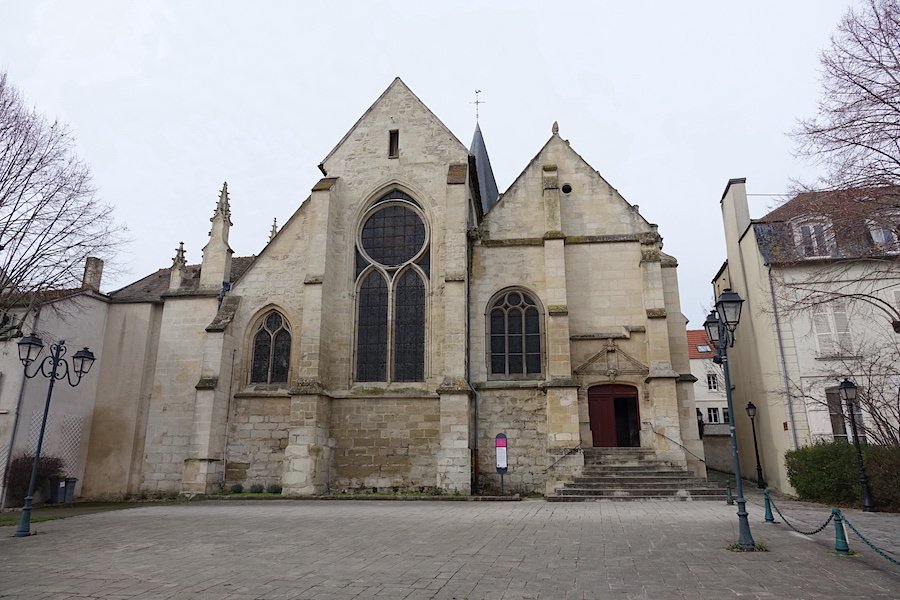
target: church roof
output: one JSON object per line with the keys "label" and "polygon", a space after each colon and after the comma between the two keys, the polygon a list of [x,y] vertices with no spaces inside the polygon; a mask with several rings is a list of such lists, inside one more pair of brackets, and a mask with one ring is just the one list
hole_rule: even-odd
{"label": "church roof", "polygon": [[[121,303],[144,302],[162,302],[162,296],[169,293],[169,288],[171,268],[163,268],[127,286],[108,294],[113,302]],[[183,293],[198,290],[200,268],[200,264],[186,266],[183,283],[179,292]],[[252,257],[233,257],[231,268],[231,282],[237,279],[256,258]]]}
{"label": "church roof", "polygon": [[471,154],[475,157],[476,167],[483,211],[486,214],[498,199],[499,193],[487,150],[480,127],[477,123],[470,150]]}

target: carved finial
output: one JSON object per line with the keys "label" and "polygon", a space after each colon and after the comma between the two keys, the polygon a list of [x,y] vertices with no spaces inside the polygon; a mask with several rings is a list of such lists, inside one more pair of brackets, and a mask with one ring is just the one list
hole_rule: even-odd
{"label": "carved finial", "polygon": [[554,135],[558,135],[559,133],[559,129],[558,122],[554,121],[553,125],[552,126],[552,134]]}
{"label": "carved finial", "polygon": [[173,268],[184,268],[186,265],[185,252],[184,247],[184,243],[180,242],[179,246],[176,250],[176,255],[173,260]]}
{"label": "carved finial", "polygon": [[277,223],[277,218],[275,218],[274,220],[273,218],[273,223],[270,234],[269,241],[270,242],[272,241],[278,232]]}
{"label": "carved finial", "polygon": [[230,222],[230,205],[227,187],[227,182],[224,182],[223,185],[218,202],[211,221],[215,219],[217,215],[221,215]]}

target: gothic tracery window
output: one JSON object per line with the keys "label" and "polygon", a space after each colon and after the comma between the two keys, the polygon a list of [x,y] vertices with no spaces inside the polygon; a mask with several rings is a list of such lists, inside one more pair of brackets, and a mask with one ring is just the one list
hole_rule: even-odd
{"label": "gothic tracery window", "polygon": [[395,190],[381,197],[364,218],[356,249],[356,268],[358,296],[356,380],[363,382],[424,381],[425,355],[426,293],[430,261],[427,229],[417,203],[405,193]]}
{"label": "gothic tracery window", "polygon": [[253,345],[251,373],[251,383],[284,383],[288,381],[288,374],[290,359],[291,336],[286,321],[278,311],[272,311],[261,321],[253,340]]}
{"label": "gothic tracery window", "polygon": [[490,376],[494,379],[539,377],[542,372],[541,313],[535,300],[528,294],[519,290],[512,290],[504,293],[492,301],[488,315]]}

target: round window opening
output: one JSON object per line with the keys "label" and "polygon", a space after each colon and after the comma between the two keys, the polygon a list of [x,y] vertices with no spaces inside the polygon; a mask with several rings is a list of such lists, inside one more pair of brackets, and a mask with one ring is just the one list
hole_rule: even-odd
{"label": "round window opening", "polygon": [[571,193],[572,189],[572,186],[568,184],[563,184],[562,189],[563,193],[567,194]]}
{"label": "round window opening", "polygon": [[400,205],[391,205],[379,210],[369,217],[362,229],[361,242],[362,247],[372,260],[385,266],[399,266],[413,259],[422,249],[425,244],[426,235],[424,222],[415,211]]}

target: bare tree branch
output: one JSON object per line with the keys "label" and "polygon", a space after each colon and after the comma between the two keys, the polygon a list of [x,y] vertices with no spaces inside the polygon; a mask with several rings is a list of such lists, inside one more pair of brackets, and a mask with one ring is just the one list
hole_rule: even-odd
{"label": "bare tree branch", "polygon": [[6,73],[0,72],[0,292],[0,318],[7,316],[11,308],[24,306],[26,311],[62,290],[79,288],[86,258],[92,256],[108,260],[123,243],[122,228],[113,221],[112,207],[100,201],[92,184],[90,168],[75,155],[75,141],[64,125],[56,121],[51,123],[35,111],[26,107],[20,93],[8,82]]}

